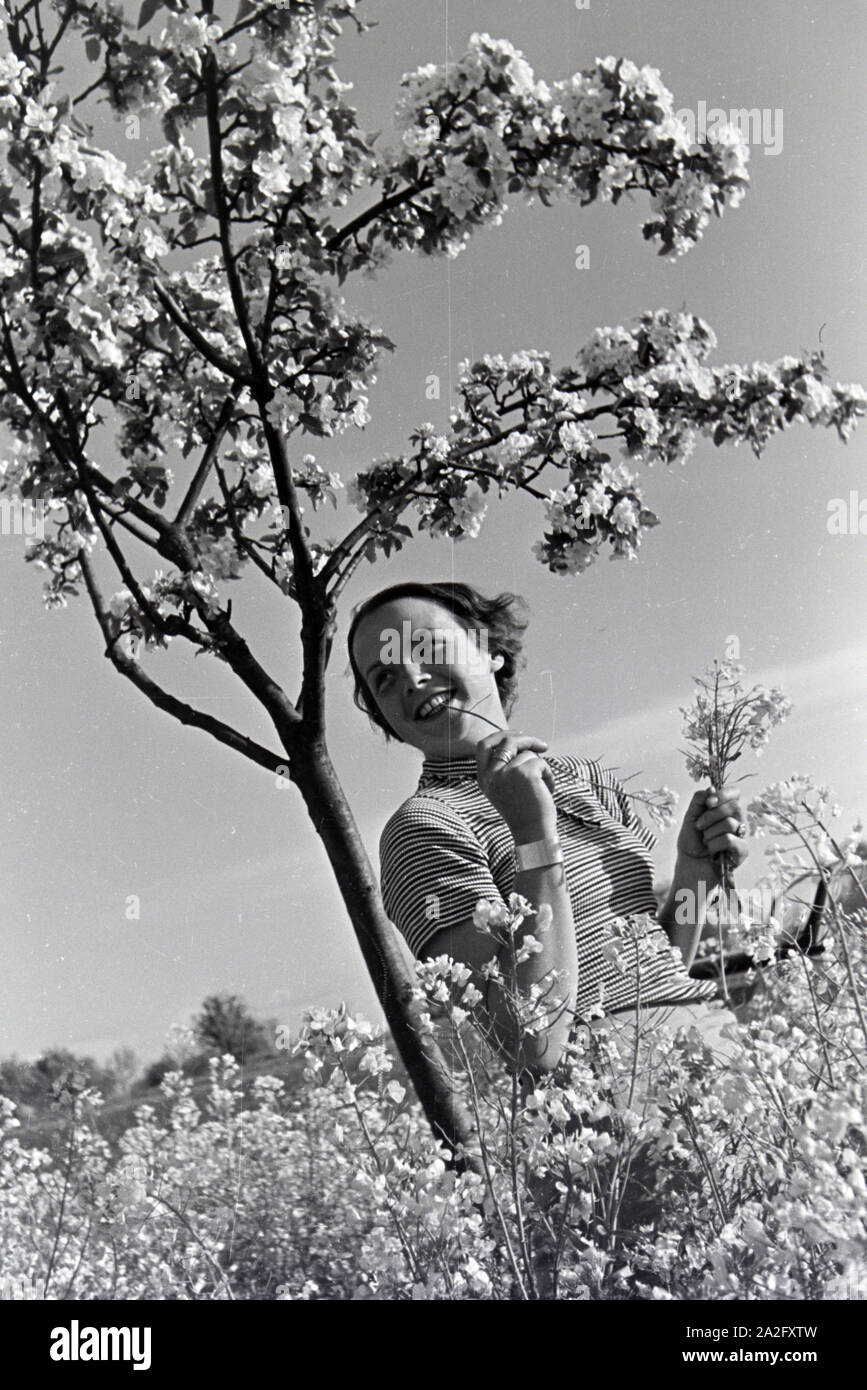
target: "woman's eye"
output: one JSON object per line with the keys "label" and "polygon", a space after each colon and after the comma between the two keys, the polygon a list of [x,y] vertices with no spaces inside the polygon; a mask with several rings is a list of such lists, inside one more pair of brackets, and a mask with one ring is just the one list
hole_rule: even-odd
{"label": "woman's eye", "polygon": [[386,682],[392,678],[393,674],[394,673],[386,671],[381,673],[376,679],[375,684],[375,689],[378,691],[382,689]]}

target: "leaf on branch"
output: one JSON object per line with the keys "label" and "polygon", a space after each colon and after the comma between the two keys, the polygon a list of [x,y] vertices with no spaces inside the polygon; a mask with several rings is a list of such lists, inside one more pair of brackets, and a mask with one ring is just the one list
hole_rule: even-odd
{"label": "leaf on branch", "polygon": [[75,113],[68,115],[68,124],[71,130],[81,138],[92,140],[93,136],[93,132],[92,127],[81,120]]}
{"label": "leaf on branch", "polygon": [[94,63],[98,61],[101,53],[101,45],[100,40],[96,37],[92,36],[85,40],[85,52],[89,61]]}
{"label": "leaf on branch", "polygon": [[254,11],[257,7],[253,0],[240,0],[240,3],[233,24],[238,23],[249,14]]}
{"label": "leaf on branch", "polygon": [[172,115],[166,115],[163,119],[163,130],[166,138],[176,149],[180,149],[180,132],[177,122]]}
{"label": "leaf on branch", "polygon": [[138,21],[137,29],[142,29],[157,13],[162,8],[166,7],[165,0],[143,0],[143,2]]}
{"label": "leaf on branch", "polygon": [[20,203],[12,194],[9,188],[5,187],[0,187],[0,214],[4,214],[11,219],[19,216],[21,211]]}
{"label": "leaf on branch", "polygon": [[307,432],[323,438],[327,436],[319,421],[313,416],[307,413],[303,412],[299,415],[299,422]]}

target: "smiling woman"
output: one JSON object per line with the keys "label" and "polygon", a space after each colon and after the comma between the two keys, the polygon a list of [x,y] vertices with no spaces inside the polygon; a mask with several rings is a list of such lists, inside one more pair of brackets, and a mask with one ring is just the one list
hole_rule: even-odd
{"label": "smiling woman", "polygon": [[[493,954],[491,939],[472,922],[478,900],[507,903],[513,891],[551,913],[551,929],[541,937],[541,949],[514,967],[501,949],[500,965],[522,990],[549,984],[557,971],[563,1006],[538,1038],[525,1040],[522,1061],[532,1071],[547,1072],[556,1066],[576,1021],[603,1006],[628,1046],[640,999],[643,1023],[694,1024],[719,1055],[728,1049],[718,1030],[734,1017],[713,1000],[715,986],[688,976],[702,925],[705,897],[719,881],[718,854],[727,850],[739,864],[745,856],[739,805],[725,789],[708,788],[692,798],[678,838],[676,865],[667,901],[659,911],[653,891],[652,836],[640,823],[621,784],[594,759],[548,755],[545,741],[510,728],[525,622],[514,594],[486,598],[465,584],[412,584],[384,589],[355,610],[348,640],[357,704],[387,736],[418,748],[425,755],[417,791],[390,817],[380,842],[384,908],[418,959],[448,954],[474,971],[496,1040],[506,1049],[506,1021],[480,970]],[[615,960],[610,950],[618,919],[643,914],[652,922],[639,978]],[[692,921],[683,922],[684,889],[695,908]]]}
{"label": "smiling woman", "polygon": [[[500,714],[504,716],[512,710],[517,692],[517,673],[526,621],[520,614],[521,600],[509,592],[488,600],[469,586],[456,583],[407,583],[382,590],[355,610],[348,638],[350,661],[355,679],[355,702],[390,739],[422,746],[416,742],[417,727],[408,738],[391,724],[385,710],[389,708],[400,724],[399,677],[404,666],[446,673],[446,684],[433,682],[444,692],[453,688],[447,683],[469,679],[475,687],[481,679],[481,703],[490,697],[490,680],[484,676],[491,649]],[[472,750],[479,739],[480,717],[495,718],[480,702],[474,731],[472,719],[456,723],[454,707],[440,730],[451,752],[463,732]]]}

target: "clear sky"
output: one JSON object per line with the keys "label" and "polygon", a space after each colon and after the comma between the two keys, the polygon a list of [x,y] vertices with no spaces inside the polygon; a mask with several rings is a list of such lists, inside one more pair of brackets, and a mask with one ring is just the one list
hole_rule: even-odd
{"label": "clear sky", "polygon": [[[461,358],[536,346],[565,365],[597,324],[626,323],[645,308],[687,308],[708,320],[720,340],[715,362],[764,360],[822,344],[835,380],[865,382],[864,9],[856,0],[821,6],[801,0],[595,0],[579,11],[572,0],[373,0],[362,7],[379,27],[340,41],[340,69],[366,128],[387,130],[401,75],[422,63],[459,58],[474,30],[513,41],[541,77],[556,81],[610,53],[658,66],[679,107],[765,108],[776,114],[779,153],[753,145],[748,196],[674,265],[659,258],[640,236],[647,200],[583,209],[566,200],[549,209],[516,200],[499,228],[485,229],[454,262],[400,254],[377,280],[348,281],[342,292],[397,342],[371,395],[372,423],[340,439],[308,443],[323,466],[344,473],[402,446],[420,421],[447,426],[450,382]],[[86,598],[48,614],[41,605],[42,573],[23,563],[23,539],[0,536],[0,757],[2,769],[0,1056],[62,1046],[102,1056],[125,1042],[150,1059],[173,1021],[185,1021],[211,991],[240,992],[256,1012],[295,1026],[305,1006],[346,1002],[372,1016],[378,1010],[323,850],[292,787],[156,710],[105,662]],[[644,473],[645,499],[661,518],[634,564],[603,558],[581,577],[555,579],[529,553],[543,517],[522,500],[493,506],[480,539],[457,544],[421,538],[395,559],[359,569],[343,603],[342,639],[351,605],[398,578],[452,578],[524,594],[533,613],[516,725],[564,750],[601,758],[641,786],[669,785],[681,792],[681,812],[694,789],[682,766],[679,707],[691,700],[692,678],[737,635],[749,680],[782,685],[796,707],[744,784],[749,791],[798,771],[829,783],[842,806],[845,826],[867,813],[865,536],[827,533],[828,501],[857,490],[864,499],[864,430],[845,447],[831,433],[800,426],[773,441],[763,456],[701,444],[687,466]],[[420,754],[384,743],[352,705],[341,641],[329,677],[330,743],[337,768],[372,856],[383,822],[416,783]],[[151,671],[175,692],[274,746],[264,714],[216,664],[186,658],[174,646],[148,658]],[[252,576],[233,586],[234,617],[256,653],[293,694],[297,689],[296,615]],[[346,508],[317,518],[323,536],[339,535],[355,514]],[[134,167],[142,152],[114,130],[105,141]],[[670,874],[674,836],[669,831],[659,846],[660,877]],[[758,841],[742,877],[746,888],[763,870]],[[424,398],[431,372],[444,382],[440,401]],[[578,244],[589,246],[589,269],[574,268]],[[125,915],[133,894],[141,901],[138,921]]]}

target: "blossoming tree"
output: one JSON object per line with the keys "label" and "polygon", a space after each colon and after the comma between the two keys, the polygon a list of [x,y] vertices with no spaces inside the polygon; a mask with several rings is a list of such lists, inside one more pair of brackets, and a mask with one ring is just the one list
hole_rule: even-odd
{"label": "blossoming tree", "polygon": [[[417,528],[454,539],[477,534],[489,499],[520,491],[538,499],[545,517],[536,555],[552,573],[580,573],[605,546],[632,559],[654,515],[644,507],[634,465],[685,460],[699,436],[761,448],[773,433],[800,419],[848,434],[866,402],[862,390],[828,384],[822,358],[798,356],[744,367],[709,364],[716,343],[710,327],[689,313],[648,312],[632,327],[600,328],[565,367],[535,349],[463,364],[448,432],[421,423],[406,448],[359,471],[350,488],[361,518],[338,543],[323,543],[306,517],[344,485],[304,444],[365,426],[378,361],[393,345],[380,328],[361,319],[337,291],[352,274],[382,269],[395,249],[456,257],[476,228],[501,221],[508,195],[617,202],[625,191],[646,193],[651,211],[643,233],[666,256],[684,253],[747,188],[746,146],[735,129],[693,145],[656,70],[609,58],[549,86],[509,43],[476,34],[462,59],[405,76],[390,147],[361,129],[331,60],[344,21],[365,29],[354,0],[243,1],[232,18],[213,0],[145,0],[134,30],[112,0],[20,0],[0,5],[6,44],[0,63],[0,415],[11,441],[0,474],[6,497],[43,505],[48,525],[26,556],[45,569],[48,606],[87,594],[112,665],[156,706],[276,774],[287,767],[324,845],[391,1028],[434,1128],[454,1144],[469,1134],[440,1054],[412,1011],[412,988],[327,748],[323,685],[340,595],[359,564],[400,547]],[[154,656],[176,638],[226,664],[269,714],[277,738],[270,748],[177,697],[157,681]],[[300,696],[291,700],[237,628],[223,584],[242,575],[275,587],[300,609]],[[164,140],[133,169],[95,143],[86,102],[100,96],[130,129],[158,120]],[[83,43],[91,70],[80,91],[61,60]],[[135,566],[149,548],[163,565],[149,576]],[[620,440],[618,462],[605,443]]]}

